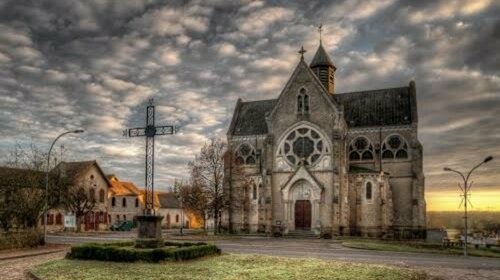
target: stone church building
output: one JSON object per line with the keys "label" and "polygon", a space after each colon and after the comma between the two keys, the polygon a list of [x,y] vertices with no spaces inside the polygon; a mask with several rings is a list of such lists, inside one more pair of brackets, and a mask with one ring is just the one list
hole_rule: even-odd
{"label": "stone church building", "polygon": [[424,176],[422,166],[422,146],[418,139],[418,115],[415,83],[411,81],[408,86],[344,93],[335,93],[335,74],[336,68],[320,41],[320,45],[309,66],[304,60],[303,53],[299,62],[277,99],[244,102],[238,99],[227,135],[230,158],[225,163],[226,172],[230,175],[225,186],[230,205],[224,214],[223,225],[233,232],[259,232],[277,235],[302,233],[326,237],[341,235],[356,235],[368,237],[397,238],[421,238],[425,236],[426,214],[426,204],[424,198]]}

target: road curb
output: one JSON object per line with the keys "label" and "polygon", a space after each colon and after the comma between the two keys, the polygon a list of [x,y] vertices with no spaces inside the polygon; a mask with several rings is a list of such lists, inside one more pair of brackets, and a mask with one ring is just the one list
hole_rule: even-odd
{"label": "road curb", "polygon": [[66,251],[68,249],[56,249],[58,250],[53,250],[41,252],[39,252],[28,254],[19,255],[6,257],[0,257],[0,261],[8,260],[17,259],[28,257],[38,256],[43,255],[55,253],[62,252]]}

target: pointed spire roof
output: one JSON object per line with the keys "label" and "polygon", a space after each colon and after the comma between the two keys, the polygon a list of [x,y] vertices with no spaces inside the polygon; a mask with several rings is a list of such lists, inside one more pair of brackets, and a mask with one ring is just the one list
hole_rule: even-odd
{"label": "pointed spire roof", "polygon": [[310,67],[323,66],[330,66],[336,69],[336,68],[333,63],[326,51],[322,45],[321,41],[320,40],[320,45],[316,53],[313,58],[312,63],[311,61]]}

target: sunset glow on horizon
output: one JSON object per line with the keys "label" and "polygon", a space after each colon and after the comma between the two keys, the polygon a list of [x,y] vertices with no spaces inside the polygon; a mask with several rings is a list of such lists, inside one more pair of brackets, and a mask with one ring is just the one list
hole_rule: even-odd
{"label": "sunset glow on horizon", "polygon": [[[456,191],[449,190],[441,191],[427,191],[426,194],[427,211],[460,211],[464,209],[460,203],[462,199],[460,189],[459,191],[458,186]],[[500,186],[491,190],[472,190],[469,199],[468,211],[500,211]]]}

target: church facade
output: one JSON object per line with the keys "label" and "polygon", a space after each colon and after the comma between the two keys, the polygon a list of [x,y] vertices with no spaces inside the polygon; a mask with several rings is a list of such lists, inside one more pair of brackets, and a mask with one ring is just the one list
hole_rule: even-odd
{"label": "church facade", "polygon": [[225,172],[229,175],[224,187],[229,203],[222,224],[233,232],[259,232],[277,235],[286,235],[301,231],[323,237],[346,235],[387,238],[421,238],[425,236],[426,214],[426,205],[424,197],[424,176],[422,166],[422,146],[418,139],[418,120],[415,82],[410,82],[408,86],[346,93],[335,93],[335,66],[321,43],[309,66],[304,60],[303,53],[299,62],[277,99],[244,102],[238,99],[227,135],[229,155],[225,162]]}

